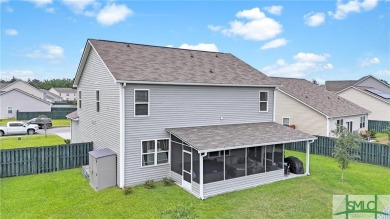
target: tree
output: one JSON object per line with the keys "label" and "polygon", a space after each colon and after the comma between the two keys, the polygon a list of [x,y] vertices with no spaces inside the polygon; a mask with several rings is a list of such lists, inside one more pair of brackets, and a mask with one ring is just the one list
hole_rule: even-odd
{"label": "tree", "polygon": [[360,143],[359,143],[362,139],[358,134],[357,132],[350,132],[343,126],[339,126],[334,130],[332,130],[332,133],[337,137],[335,141],[336,142],[335,146],[334,153],[333,152],[334,157],[338,163],[341,170],[341,180],[343,183],[344,179],[344,170],[348,168],[349,166],[350,161],[358,159],[360,157],[353,152],[360,147]]}
{"label": "tree", "polygon": [[386,80],[382,79],[379,80],[387,85],[390,85]]}
{"label": "tree", "polygon": [[45,134],[46,139],[47,137],[47,118],[46,120],[47,116],[45,115],[39,115],[37,119],[39,120],[43,120],[43,124],[44,123],[42,127],[44,128]]}
{"label": "tree", "polygon": [[316,85],[320,85],[319,84],[316,79],[312,79],[312,83]]}

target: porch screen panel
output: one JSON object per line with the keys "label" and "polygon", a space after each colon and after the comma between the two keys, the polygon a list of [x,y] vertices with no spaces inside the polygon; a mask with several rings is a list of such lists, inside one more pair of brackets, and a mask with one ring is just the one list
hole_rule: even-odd
{"label": "porch screen panel", "polygon": [[241,148],[243,149],[238,149],[230,150],[230,152],[229,156],[225,156],[225,179],[237,178],[238,177],[245,176],[245,165],[246,161],[245,152],[246,148]]}
{"label": "porch screen panel", "polygon": [[182,145],[173,141],[171,141],[171,171],[172,171],[178,174],[182,175]]}
{"label": "porch screen panel", "polygon": [[276,168],[277,170],[282,169],[283,169],[284,158],[283,155],[283,144],[277,144],[279,145],[275,145],[274,154],[274,163],[276,163]]}
{"label": "porch screen panel", "polygon": [[192,150],[193,167],[192,174],[192,180],[195,182],[199,183],[199,172],[200,168],[199,159],[199,154],[197,150],[193,149]]}
{"label": "porch screen panel", "polygon": [[205,157],[203,163],[203,183],[209,183],[224,180],[224,157],[222,156],[218,156],[214,157]]}
{"label": "porch screen panel", "polygon": [[264,173],[265,171],[265,148],[264,146],[261,146],[257,147],[253,147],[247,148],[247,175],[250,175],[260,173]]}

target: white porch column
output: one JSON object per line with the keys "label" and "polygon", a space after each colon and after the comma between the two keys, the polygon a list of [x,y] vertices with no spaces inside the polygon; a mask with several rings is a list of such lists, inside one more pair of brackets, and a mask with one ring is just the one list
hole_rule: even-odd
{"label": "white porch column", "polygon": [[306,148],[306,173],[304,174],[309,175],[310,175],[310,169],[309,171],[310,165],[310,146],[311,142],[309,141],[307,141]]}
{"label": "white porch column", "polygon": [[200,174],[199,179],[200,193],[199,195],[202,200],[204,199],[204,195],[203,188],[204,184],[203,183],[203,160],[206,155],[207,157],[207,152],[202,155],[203,154],[199,152],[199,156],[200,160],[199,158],[200,169],[199,174]]}

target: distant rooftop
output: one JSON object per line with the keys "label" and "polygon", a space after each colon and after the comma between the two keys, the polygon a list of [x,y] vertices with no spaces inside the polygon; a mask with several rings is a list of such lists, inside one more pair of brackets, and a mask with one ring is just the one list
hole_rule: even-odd
{"label": "distant rooftop", "polygon": [[61,93],[76,93],[76,89],[70,88],[53,87],[51,88],[54,89],[58,92]]}

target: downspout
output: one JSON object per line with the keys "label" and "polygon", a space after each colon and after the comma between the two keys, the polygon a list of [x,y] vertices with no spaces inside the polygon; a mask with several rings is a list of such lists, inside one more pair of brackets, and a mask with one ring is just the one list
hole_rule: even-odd
{"label": "downspout", "polygon": [[123,188],[125,184],[125,178],[124,180],[125,174],[125,102],[124,91],[127,83],[123,83],[120,87],[120,154],[119,152],[120,160],[120,169],[119,173],[120,175],[119,188]]}
{"label": "downspout", "polygon": [[199,194],[201,199],[203,200],[204,199],[203,188],[203,159],[206,155],[207,156],[208,153],[206,151],[202,156],[202,153],[199,153],[200,157],[200,179],[199,177],[200,181],[200,194]]}
{"label": "downspout", "polygon": [[309,175],[310,175],[310,144],[314,142],[314,140],[309,140],[308,142],[307,140],[306,151],[306,173],[304,174]]}
{"label": "downspout", "polygon": [[274,97],[273,112],[273,122],[277,121],[276,120],[276,87],[274,90]]}
{"label": "downspout", "polygon": [[327,132],[326,135],[328,138],[330,134],[329,120],[331,119],[327,116],[326,117],[326,123],[327,121],[326,126],[327,126],[326,131]]}

